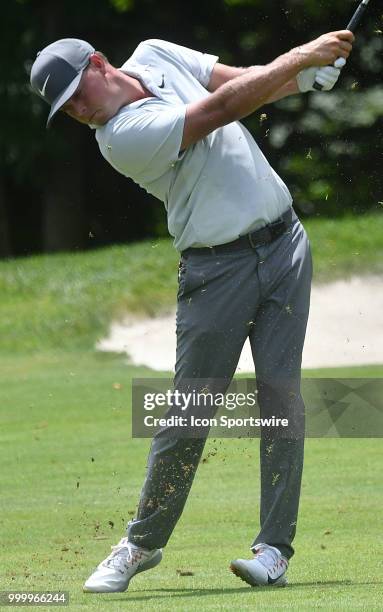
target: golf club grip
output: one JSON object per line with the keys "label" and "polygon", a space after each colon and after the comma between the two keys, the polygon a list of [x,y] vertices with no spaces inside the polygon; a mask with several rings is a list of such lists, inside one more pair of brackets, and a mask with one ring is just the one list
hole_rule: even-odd
{"label": "golf club grip", "polygon": [[[369,0],[362,2],[358,7],[347,26],[346,29],[354,33],[362,18],[367,7]],[[323,88],[323,86],[315,81],[313,87],[316,90],[321,91]]]}
{"label": "golf club grip", "polygon": [[360,4],[346,28],[348,30],[349,30],[354,33],[362,18],[365,11],[367,7],[367,4]]}

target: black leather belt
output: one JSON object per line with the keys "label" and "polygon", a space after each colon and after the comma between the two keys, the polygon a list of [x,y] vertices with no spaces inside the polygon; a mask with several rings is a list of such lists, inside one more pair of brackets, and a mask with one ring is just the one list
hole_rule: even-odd
{"label": "black leather belt", "polygon": [[289,228],[296,216],[292,208],[290,208],[276,221],[264,227],[242,236],[235,240],[228,243],[210,247],[192,248],[188,248],[180,254],[185,257],[190,254],[197,255],[215,254],[234,251],[246,248],[253,248],[271,242],[280,236]]}

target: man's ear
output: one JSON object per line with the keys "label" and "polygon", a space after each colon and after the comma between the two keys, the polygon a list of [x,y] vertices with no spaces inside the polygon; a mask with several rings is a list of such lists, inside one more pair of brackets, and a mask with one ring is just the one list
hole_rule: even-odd
{"label": "man's ear", "polygon": [[106,63],[104,59],[96,52],[95,52],[89,57],[89,62],[94,68],[103,72],[105,72],[106,67]]}

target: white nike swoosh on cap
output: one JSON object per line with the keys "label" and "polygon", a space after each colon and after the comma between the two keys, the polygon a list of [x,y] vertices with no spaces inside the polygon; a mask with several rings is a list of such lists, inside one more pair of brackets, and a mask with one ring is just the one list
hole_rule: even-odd
{"label": "white nike swoosh on cap", "polygon": [[49,73],[45,81],[41,90],[39,90],[39,92],[43,97],[45,96],[45,92],[48,80],[49,80],[50,76],[50,74]]}

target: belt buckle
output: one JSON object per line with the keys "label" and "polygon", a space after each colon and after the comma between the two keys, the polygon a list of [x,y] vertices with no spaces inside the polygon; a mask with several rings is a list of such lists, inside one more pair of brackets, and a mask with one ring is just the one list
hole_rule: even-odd
{"label": "belt buckle", "polygon": [[248,240],[252,249],[255,249],[257,245],[253,241],[253,235],[257,232],[252,232],[247,234]]}
{"label": "belt buckle", "polygon": [[286,223],[283,219],[279,219],[279,220],[274,222],[268,226],[272,239],[279,237],[285,230],[287,228],[287,224]]}

